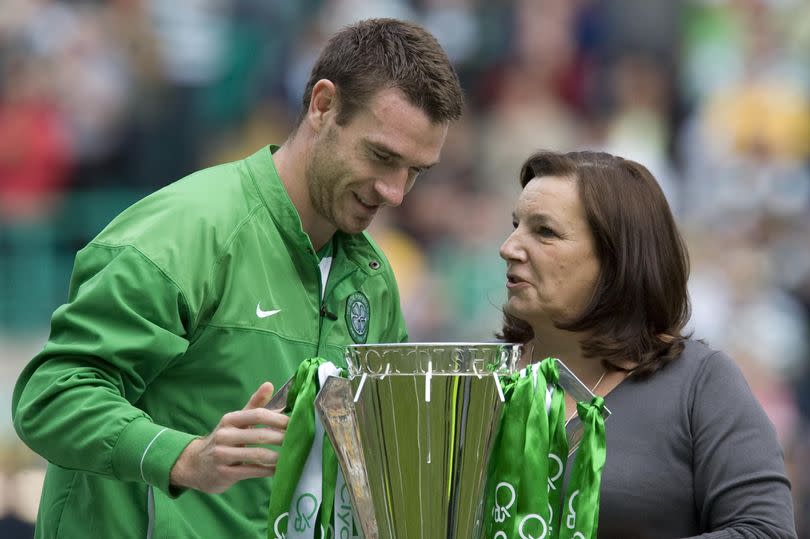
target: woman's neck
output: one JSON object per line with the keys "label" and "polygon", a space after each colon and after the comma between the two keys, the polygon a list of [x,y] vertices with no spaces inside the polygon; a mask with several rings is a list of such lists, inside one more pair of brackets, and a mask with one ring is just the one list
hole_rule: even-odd
{"label": "woman's neck", "polygon": [[577,333],[562,331],[535,333],[535,337],[525,346],[530,357],[524,356],[525,363],[541,361],[547,357],[558,358],[583,381],[596,379],[604,372],[604,368],[600,361],[593,358],[585,358],[581,346],[582,335]]}

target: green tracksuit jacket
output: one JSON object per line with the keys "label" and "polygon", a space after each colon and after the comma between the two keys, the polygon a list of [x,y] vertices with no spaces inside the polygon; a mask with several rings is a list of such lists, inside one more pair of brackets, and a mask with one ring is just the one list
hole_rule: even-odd
{"label": "green tracksuit jacket", "polygon": [[21,439],[49,461],[37,524],[37,537],[94,538],[153,537],[259,537],[265,535],[271,479],[244,480],[218,496],[169,488],[169,472],[188,442],[213,430],[224,413],[241,409],[263,380],[280,387],[306,357],[322,356],[342,366],[344,346],[351,343],[404,341],[407,337],[394,278],[387,260],[366,234],[335,236],[333,260],[322,302],[320,263],[273,165],[271,146],[244,160],[200,171],[150,195],[123,212],[77,255],[67,303],[54,312],[49,342],[22,372],[12,398],[14,425]]}

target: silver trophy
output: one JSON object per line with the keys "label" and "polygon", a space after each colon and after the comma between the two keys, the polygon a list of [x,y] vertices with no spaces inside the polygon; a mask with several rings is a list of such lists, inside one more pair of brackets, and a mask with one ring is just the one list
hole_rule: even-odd
{"label": "silver trophy", "polygon": [[329,378],[314,403],[335,450],[365,539],[388,538],[475,538],[480,536],[487,466],[500,419],[503,398],[497,376],[514,372],[520,356],[521,345],[462,343],[412,343],[406,344],[353,345],[346,349],[349,379]]}
{"label": "silver trophy", "polygon": [[[500,420],[504,398],[498,376],[513,374],[518,367],[522,345],[504,343],[409,343],[399,344],[350,345],[346,351],[349,378],[329,377],[316,398],[315,406],[336,453],[357,520],[366,539],[454,538],[477,539],[483,531],[483,504],[489,461]],[[589,400],[594,396],[563,363],[557,360],[561,387],[577,400]],[[291,380],[276,393],[268,408],[283,408]],[[576,424],[567,432],[571,449],[578,443],[582,428]]]}

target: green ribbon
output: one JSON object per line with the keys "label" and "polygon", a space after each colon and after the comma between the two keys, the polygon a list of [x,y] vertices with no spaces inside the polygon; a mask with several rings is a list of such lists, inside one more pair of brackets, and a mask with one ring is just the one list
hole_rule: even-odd
{"label": "green ribbon", "polygon": [[[322,462],[323,486],[321,508],[319,522],[323,530],[329,530],[332,519],[333,507],[335,496],[335,487],[337,479],[338,460],[330,440],[325,436],[323,445]],[[331,536],[334,537],[334,532]]]}
{"label": "green ribbon", "polygon": [[[530,403],[528,416],[525,426],[525,441],[522,452],[515,460],[520,464],[520,457],[523,456],[522,469],[523,475],[521,479],[517,505],[518,509],[517,517],[512,532],[525,537],[546,537],[549,531],[551,508],[547,499],[549,472],[548,456],[550,443],[549,432],[549,415],[546,411],[546,397],[547,385],[543,371],[533,364],[524,371],[526,375],[521,377],[517,384],[527,387],[530,393],[525,396]],[[523,395],[516,392],[513,398],[521,398]]]}
{"label": "green ribbon", "polygon": [[568,490],[567,500],[564,507],[565,512],[560,530],[559,539],[596,538],[598,523],[601,475],[606,459],[605,424],[603,415],[604,401],[603,397],[595,396],[590,403],[577,402],[577,413],[584,426],[583,436],[576,454]]}
{"label": "green ribbon", "polygon": [[[548,413],[549,433],[548,472],[548,503],[551,508],[560,508],[569,448],[566,432],[564,391],[560,383],[560,376],[555,359],[547,358],[539,364],[539,369],[548,385],[548,390],[551,394],[551,400]],[[560,524],[561,510],[553,509],[549,523],[549,537],[555,537]]]}
{"label": "green ribbon", "polygon": [[313,509],[306,504],[299,503],[295,515],[287,515],[315,437],[314,401],[319,389],[318,369],[326,360],[319,358],[311,358],[303,361],[299,366],[288,394],[287,403],[284,412],[290,414],[290,418],[280,452],[270,497],[268,521],[268,539],[275,539],[286,534],[288,528],[302,532],[312,529],[315,538],[320,536],[320,529],[328,530],[333,512],[332,508],[337,471],[337,459],[328,437],[324,434],[322,457],[322,498],[317,522],[320,527],[315,527],[312,518],[318,510],[317,502],[313,496]]}
{"label": "green ribbon", "polygon": [[605,459],[605,435],[602,411],[604,400],[598,397],[591,403],[577,403],[578,412],[583,421],[584,433],[575,461],[573,474],[568,489],[571,495],[563,496],[563,487],[568,451],[568,445],[565,428],[565,411],[564,394],[555,360],[548,358],[520,373],[501,378],[505,402],[488,472],[489,478],[485,503],[485,537],[493,539],[595,539],[598,519],[600,478]]}
{"label": "green ribbon", "polygon": [[314,438],[315,428],[313,412],[314,399],[317,391],[317,376],[318,368],[322,361],[319,357],[303,361],[299,366],[293,384],[288,392],[287,403],[284,411],[291,414],[277,463],[270,500],[268,528],[268,539],[274,539],[282,518],[288,511],[298,482]]}
{"label": "green ribbon", "polygon": [[[525,439],[525,431],[523,427],[526,423],[530,409],[530,403],[525,397],[525,384],[519,384],[520,380],[516,374],[504,379],[502,384],[505,401],[495,448],[498,454],[495,462],[493,475],[494,479],[488,498],[487,513],[489,517],[489,528],[486,535],[490,537],[502,532],[511,533],[516,519],[517,509],[516,502],[522,476],[521,469],[521,458],[517,458],[519,452],[521,457]],[[519,387],[523,387],[522,398],[515,397]]]}

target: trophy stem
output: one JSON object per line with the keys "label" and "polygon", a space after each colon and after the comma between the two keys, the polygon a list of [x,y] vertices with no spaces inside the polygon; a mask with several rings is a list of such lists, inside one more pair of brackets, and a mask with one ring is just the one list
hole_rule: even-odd
{"label": "trophy stem", "polygon": [[329,376],[316,398],[315,404],[325,431],[333,446],[345,479],[356,517],[360,522],[363,535],[366,539],[379,539],[379,534],[370,495],[368,479],[364,465],[363,453],[353,409],[350,384],[348,380]]}

